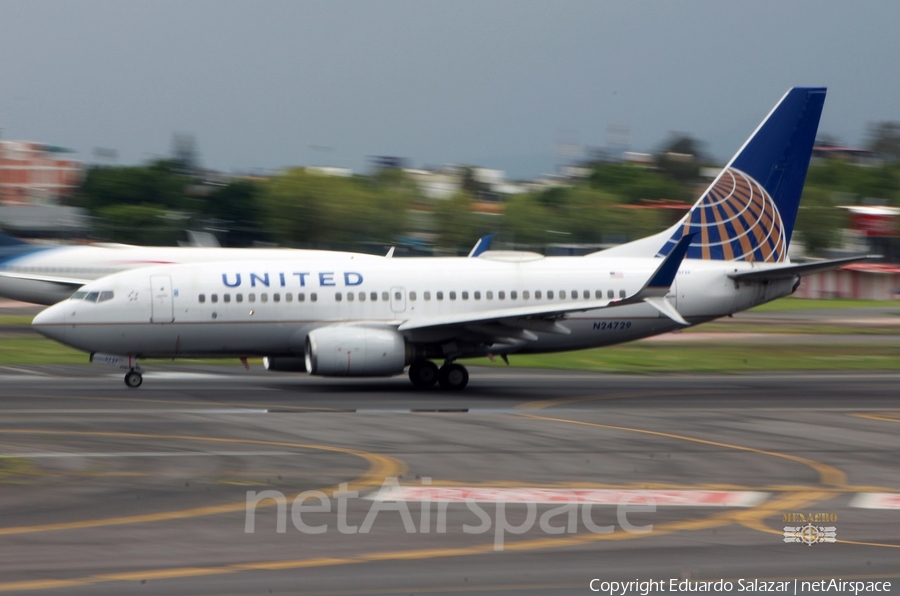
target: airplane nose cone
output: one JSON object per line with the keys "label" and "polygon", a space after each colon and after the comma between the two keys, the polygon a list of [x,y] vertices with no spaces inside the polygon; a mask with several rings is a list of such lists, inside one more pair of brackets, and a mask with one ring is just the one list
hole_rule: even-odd
{"label": "airplane nose cone", "polygon": [[64,302],[52,306],[40,312],[32,321],[32,327],[39,333],[49,338],[62,342],[65,340],[65,314],[67,306]]}

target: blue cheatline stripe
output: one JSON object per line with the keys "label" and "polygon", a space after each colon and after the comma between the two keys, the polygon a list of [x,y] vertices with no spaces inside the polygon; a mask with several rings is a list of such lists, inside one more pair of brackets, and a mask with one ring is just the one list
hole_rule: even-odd
{"label": "blue cheatline stripe", "polygon": [[24,243],[23,244],[0,247],[0,266],[9,266],[17,259],[40,252],[57,249],[59,247],[53,247],[37,246],[32,244]]}

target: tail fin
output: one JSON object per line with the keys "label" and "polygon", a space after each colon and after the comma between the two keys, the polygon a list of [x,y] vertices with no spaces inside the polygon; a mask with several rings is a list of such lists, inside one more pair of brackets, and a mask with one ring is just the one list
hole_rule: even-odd
{"label": "tail fin", "polygon": [[22,245],[27,243],[19,239],[9,235],[0,230],[0,246],[15,246]]}
{"label": "tail fin", "polygon": [[667,256],[684,234],[696,233],[697,237],[688,250],[687,257],[691,259],[785,262],[825,97],[826,89],[795,87],[788,91],[714,181],[682,221],[665,233],[669,235],[657,256]]}

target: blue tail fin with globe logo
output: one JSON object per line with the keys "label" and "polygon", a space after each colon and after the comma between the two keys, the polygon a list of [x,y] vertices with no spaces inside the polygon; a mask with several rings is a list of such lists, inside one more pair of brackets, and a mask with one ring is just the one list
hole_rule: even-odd
{"label": "blue tail fin with globe logo", "polygon": [[658,256],[666,256],[684,234],[693,233],[697,235],[686,253],[689,259],[753,261],[778,263],[785,262],[826,94],[826,88],[795,87],[789,90],[678,225],[659,251]]}

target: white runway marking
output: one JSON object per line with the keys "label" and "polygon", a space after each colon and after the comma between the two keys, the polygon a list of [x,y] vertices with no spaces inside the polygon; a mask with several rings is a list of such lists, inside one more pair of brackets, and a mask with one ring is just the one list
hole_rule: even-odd
{"label": "white runway marking", "polygon": [[736,507],[751,507],[763,502],[770,494],[765,492],[749,491],[604,489],[524,488],[450,487],[406,486],[382,490],[367,496],[366,499],[382,501],[445,502],[486,502],[560,504],[586,504],[615,505],[628,503],[637,505],[654,504],[661,506]]}
{"label": "white runway marking", "polygon": [[895,510],[900,509],[900,494],[896,493],[861,493],[856,495],[850,503],[850,507],[870,509],[891,510]]}

